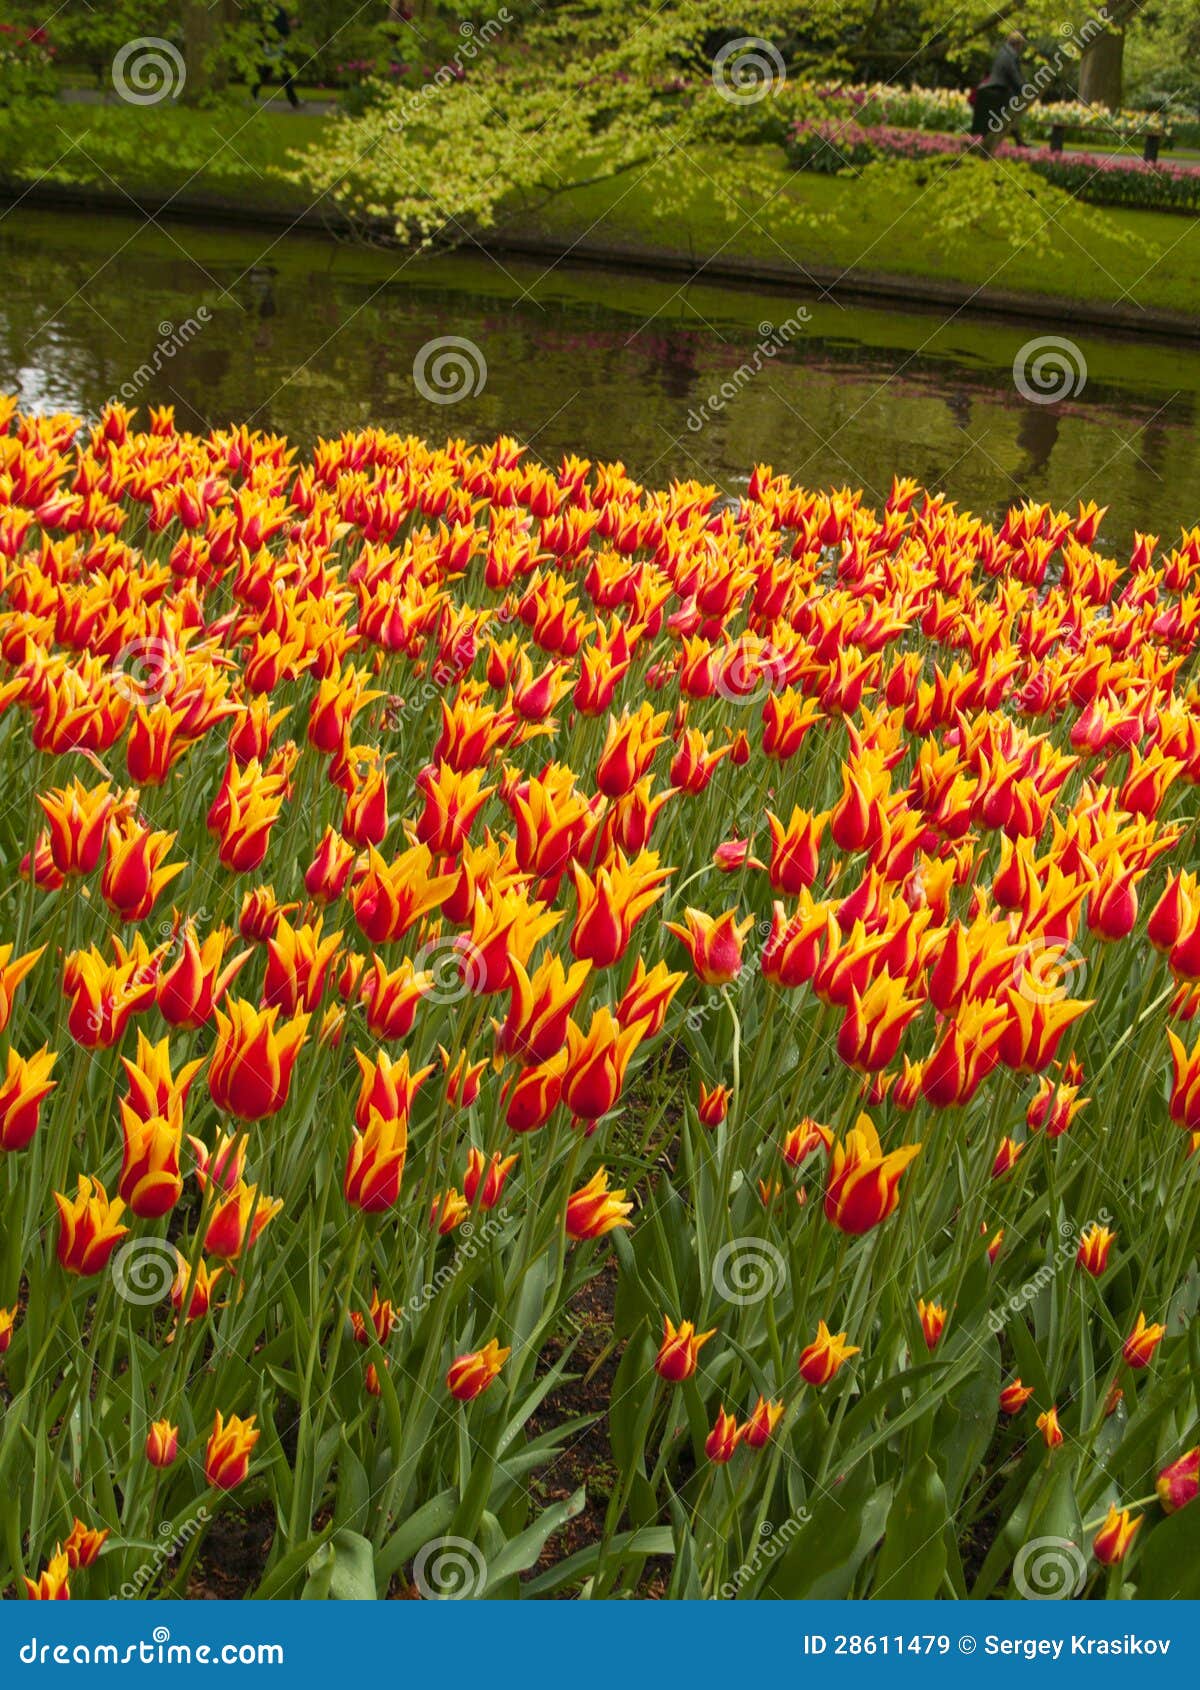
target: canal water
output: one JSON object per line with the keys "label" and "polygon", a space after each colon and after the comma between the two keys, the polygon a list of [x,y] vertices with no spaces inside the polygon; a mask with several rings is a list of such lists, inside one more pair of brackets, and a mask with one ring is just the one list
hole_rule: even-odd
{"label": "canal water", "polygon": [[881,499],[893,474],[910,474],[978,513],[994,516],[1022,498],[1109,503],[1108,540],[1123,547],[1136,529],[1170,537],[1200,519],[1200,463],[1195,430],[1200,353],[1083,331],[1073,335],[1068,393],[1051,404],[1024,397],[1013,370],[1039,325],[851,306],[808,294],[706,285],[484,255],[415,258],[317,239],[15,208],[0,214],[0,386],[27,406],[96,414],[111,396],[139,405],[173,403],[179,423],[194,429],[243,419],[304,444],[367,423],[432,439],[518,436],[545,462],[569,452],[620,461],[648,486],[694,477],[735,493],[759,461],[809,486],[861,485]]}

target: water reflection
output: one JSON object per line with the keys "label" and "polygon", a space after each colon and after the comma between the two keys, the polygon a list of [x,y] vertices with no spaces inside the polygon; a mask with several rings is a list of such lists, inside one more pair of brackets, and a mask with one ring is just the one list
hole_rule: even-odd
{"label": "water reflection", "polygon": [[[1200,358],[1153,346],[1087,341],[1089,384],[1078,398],[1056,405],[1030,404],[1014,391],[1010,367],[1029,327],[940,322],[935,316],[861,310],[813,299],[805,331],[754,365],[763,327],[800,308],[800,301],[594,272],[541,273],[537,266],[481,257],[417,263],[316,242],[175,227],[162,231],[104,217],[61,217],[17,209],[0,220],[5,286],[0,302],[0,383],[29,405],[96,412],[111,395],[132,390],[140,403],[174,403],[182,425],[199,428],[244,418],[305,443],[366,423],[434,437],[516,434],[548,461],[568,452],[622,460],[645,482],[693,476],[735,491],[758,460],[809,484],[860,483],[881,499],[894,472],[915,474],[962,504],[992,516],[1023,495],[1066,503],[1090,496],[1115,507],[1109,537],[1123,544],[1134,528],[1170,534],[1200,514],[1200,470],[1193,427]],[[413,385],[414,359],[430,339],[447,335],[469,338],[487,358],[484,389],[454,406],[431,404]],[[164,354],[163,329],[192,318],[202,304],[210,315],[199,335]]]}

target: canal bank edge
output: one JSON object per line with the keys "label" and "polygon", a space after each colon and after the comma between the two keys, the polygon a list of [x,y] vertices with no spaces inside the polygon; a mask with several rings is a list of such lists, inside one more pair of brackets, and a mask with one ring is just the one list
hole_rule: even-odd
{"label": "canal bank edge", "polygon": [[[775,291],[800,292],[858,303],[902,305],[907,308],[950,310],[953,314],[1032,320],[1048,327],[1091,327],[1117,335],[1200,343],[1200,315],[1125,304],[1114,305],[827,265],[743,259],[719,253],[706,257],[646,245],[549,237],[512,229],[471,238],[476,251],[548,260],[551,265],[606,267]],[[240,228],[251,226],[282,234],[298,231],[341,240],[365,229],[321,200],[301,210],[239,205],[235,200],[202,192],[157,196],[40,182],[32,184],[0,180],[0,203],[6,211],[19,205],[61,211],[96,211],[184,222],[218,222]],[[390,242],[392,229],[380,219],[365,228],[374,241]]]}

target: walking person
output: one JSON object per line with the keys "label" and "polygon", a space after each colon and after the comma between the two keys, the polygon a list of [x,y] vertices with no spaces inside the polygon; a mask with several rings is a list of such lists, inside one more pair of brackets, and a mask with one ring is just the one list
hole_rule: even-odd
{"label": "walking person", "polygon": [[1026,40],[1021,30],[1012,30],[998,49],[988,76],[975,92],[971,133],[978,141],[982,151],[991,156],[1005,134],[1014,127],[1025,106],[1025,88],[1021,65],[1021,55],[1026,46]]}
{"label": "walking person", "polygon": [[258,79],[252,90],[252,99],[256,102],[261,88],[277,74],[289,102],[295,110],[301,105],[295,86],[294,77],[287,53],[287,44],[291,34],[292,22],[285,7],[279,5],[274,12],[271,28],[277,41],[264,44],[264,58],[268,61],[259,67]]}

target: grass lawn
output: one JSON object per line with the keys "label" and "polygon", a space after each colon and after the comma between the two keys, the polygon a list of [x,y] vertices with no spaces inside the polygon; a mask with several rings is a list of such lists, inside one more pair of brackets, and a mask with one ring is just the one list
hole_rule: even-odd
{"label": "grass lawn", "polygon": [[[792,171],[773,147],[724,150],[692,145],[685,159],[567,192],[549,202],[530,221],[545,234],[589,242],[635,243],[666,252],[706,253],[850,268],[1088,300],[1187,311],[1197,310],[1195,275],[1200,258],[1200,219],[1175,214],[1077,206],[1052,229],[1048,246],[1015,251],[1002,232],[984,225],[963,229],[949,244],[944,229],[931,225],[928,205],[920,191],[898,199],[894,191],[869,193],[853,179]],[[1120,231],[1138,243],[1128,247],[1115,237]],[[664,212],[669,189],[674,208]]]}
{"label": "grass lawn", "polygon": [[[514,206],[504,228],[572,241],[638,247],[654,253],[830,266],[1092,301],[1185,311],[1198,309],[1194,277],[1200,258],[1200,219],[1173,214],[1071,206],[1041,241],[1015,249],[1004,230],[968,219],[949,240],[923,188],[866,190],[858,181],[792,171],[777,146],[733,147],[692,143],[663,163],[562,193],[537,210]],[[0,175],[12,182],[49,181],[150,194],[224,197],[244,207],[300,212],[307,204],[303,189],[284,179],[289,153],[318,142],[324,118],[296,116],[284,109],[252,109],[248,104],[213,113],[174,107],[55,105],[0,111]]]}

